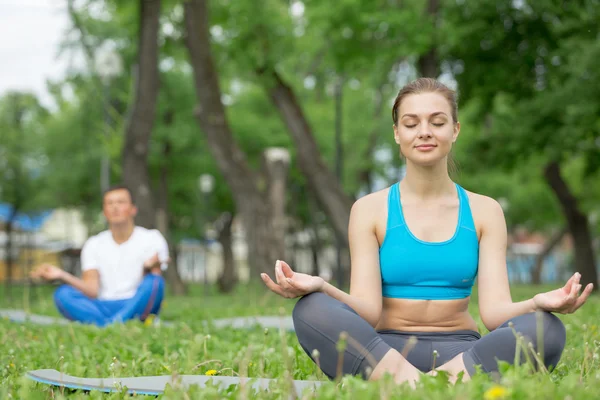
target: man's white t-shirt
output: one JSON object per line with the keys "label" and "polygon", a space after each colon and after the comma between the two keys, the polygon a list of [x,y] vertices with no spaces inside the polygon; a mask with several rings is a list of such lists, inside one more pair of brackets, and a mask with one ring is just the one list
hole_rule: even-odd
{"label": "man's white t-shirt", "polygon": [[143,263],[158,253],[162,271],[166,269],[169,253],[167,242],[159,231],[155,229],[150,230],[136,225],[128,241],[118,245],[114,240],[110,230],[104,231],[88,239],[82,248],[81,259],[82,271],[97,269],[100,276],[100,284],[98,298],[102,300],[114,300],[125,299],[133,297],[143,278]]}

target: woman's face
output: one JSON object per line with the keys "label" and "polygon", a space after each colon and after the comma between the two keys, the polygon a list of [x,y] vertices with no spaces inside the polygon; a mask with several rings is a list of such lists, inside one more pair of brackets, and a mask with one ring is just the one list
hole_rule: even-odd
{"label": "woman's face", "polygon": [[404,97],[398,108],[398,121],[394,128],[394,135],[396,143],[400,146],[401,153],[409,161],[421,166],[431,166],[441,162],[446,162],[446,158],[458,136],[460,128],[459,122],[453,122],[451,105],[443,95],[435,92],[412,94]]}

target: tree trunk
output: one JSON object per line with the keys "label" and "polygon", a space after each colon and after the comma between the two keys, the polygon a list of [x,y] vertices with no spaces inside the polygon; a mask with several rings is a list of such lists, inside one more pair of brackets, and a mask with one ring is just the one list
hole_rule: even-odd
{"label": "tree trunk", "polygon": [[5,225],[6,234],[5,253],[5,264],[6,268],[5,285],[5,292],[9,300],[12,300],[12,281],[14,265],[12,256],[13,250],[13,224],[16,217],[17,211],[16,205],[11,212],[11,214],[8,220]]}
{"label": "tree trunk", "polygon": [[544,245],[544,247],[540,253],[536,257],[534,267],[531,273],[531,284],[541,284],[541,275],[543,268],[545,259],[560,242],[569,229],[565,227],[555,233]]}
{"label": "tree trunk", "polygon": [[[6,294],[9,300],[12,300],[12,293],[11,289],[14,266],[14,261],[12,256],[13,250],[13,234],[14,223],[17,217],[18,212],[23,206],[25,199],[23,187],[26,184],[22,178],[23,174],[21,160],[18,160],[13,169],[12,190],[14,195],[11,213],[6,223],[6,233],[7,237],[6,246],[6,278],[5,282],[6,290]],[[26,110],[18,95],[14,95],[11,99],[14,110],[14,125],[20,134],[22,139],[24,133],[22,129],[23,119]],[[16,154],[19,158],[24,154],[22,141],[17,141],[15,149]]]}
{"label": "tree trunk", "polygon": [[[379,124],[376,124],[368,135],[368,142],[362,157],[361,162],[367,162],[364,168],[359,170],[356,178],[362,185],[366,186],[367,190],[369,193],[373,190],[372,186],[371,173],[373,169],[373,154],[377,144],[378,138],[380,134]],[[383,111],[384,105],[383,93],[381,85],[376,92],[375,104],[375,108],[373,117],[373,121],[378,121],[381,117]]]}
{"label": "tree trunk", "polygon": [[233,218],[230,213],[226,213],[220,218],[218,230],[218,239],[222,249],[223,270],[218,280],[219,291],[223,293],[228,293],[232,291],[237,281],[233,251],[232,228]]}
{"label": "tree trunk", "polygon": [[[159,189],[157,196],[158,202],[158,206],[156,214],[156,226],[170,245],[170,253],[172,253],[176,246],[173,243],[170,236],[170,220],[168,198],[168,177],[169,173],[167,165],[167,161],[171,152],[170,142],[166,141],[163,147],[163,163],[161,170]],[[173,258],[172,258],[168,268],[164,273],[166,279],[174,295],[185,295],[187,292],[187,287],[180,277],[177,264]],[[169,114],[167,114],[167,121],[169,118]]]}
{"label": "tree trunk", "polygon": [[578,209],[577,200],[561,176],[560,165],[555,160],[546,165],[544,172],[545,179],[554,192],[559,201],[568,224],[568,228],[573,238],[574,245],[575,265],[576,270],[581,273],[581,281],[582,287],[592,282],[596,291],[598,280],[594,253],[587,215]]}
{"label": "tree trunk", "polygon": [[287,230],[286,211],[287,190],[286,186],[290,160],[289,152],[283,148],[270,148],[264,151],[264,167],[268,180],[268,184],[267,193],[269,201],[269,207],[271,214],[273,238],[274,242],[269,243],[273,248],[280,259],[286,259],[286,250],[285,241]]}
{"label": "tree trunk", "polygon": [[419,72],[422,77],[437,78],[439,75],[439,63],[437,53],[437,47],[435,37],[437,30],[438,22],[439,0],[429,0],[427,6],[427,13],[433,20],[434,27],[433,32],[434,35],[433,42],[428,52],[420,56],[418,60],[418,66]]}
{"label": "tree trunk", "polygon": [[138,68],[137,79],[135,83],[135,98],[131,115],[127,122],[125,137],[125,143],[122,154],[123,170],[123,181],[132,190],[138,209],[136,224],[148,228],[154,228],[156,218],[147,163],[150,140],[154,124],[159,86],[158,53],[158,40],[160,9],[161,4],[160,0],[140,0],[140,26],[137,70]]}
{"label": "tree trunk", "polygon": [[236,207],[242,218],[248,246],[248,259],[251,270],[251,278],[257,279],[260,272],[270,268],[280,256],[270,244],[276,240],[272,227],[267,199],[258,189],[257,178],[247,164],[245,155],[237,145],[232,135],[221,99],[221,90],[210,47],[208,15],[206,0],[191,0],[184,3],[184,17],[186,29],[186,43],[194,73],[196,92],[199,103],[196,112],[200,127],[205,135],[211,152],[232,193]]}
{"label": "tree trunk", "polygon": [[325,164],[316,143],[310,126],[290,86],[285,83],[276,71],[272,69],[258,72],[269,78],[270,84],[268,88],[268,92],[273,103],[278,110],[291,135],[296,147],[299,165],[308,182],[309,188],[316,196],[334,229],[337,237],[344,246],[348,246],[348,222],[353,200],[344,192],[340,183],[332,171]]}
{"label": "tree trunk", "polygon": [[310,246],[312,254],[312,270],[311,275],[316,276],[320,276],[319,255],[322,247],[321,240],[319,232],[319,225],[317,215],[317,205],[315,204],[314,197],[309,195],[307,199],[308,204],[309,220],[309,225],[312,232],[312,236],[310,242]]}

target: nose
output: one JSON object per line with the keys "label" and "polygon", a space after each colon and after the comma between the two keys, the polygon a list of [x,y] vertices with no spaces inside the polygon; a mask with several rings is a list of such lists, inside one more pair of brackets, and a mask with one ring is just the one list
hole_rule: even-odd
{"label": "nose", "polygon": [[418,133],[418,137],[421,138],[428,138],[432,136],[432,134],[428,123],[426,121],[425,123],[421,123],[420,126]]}

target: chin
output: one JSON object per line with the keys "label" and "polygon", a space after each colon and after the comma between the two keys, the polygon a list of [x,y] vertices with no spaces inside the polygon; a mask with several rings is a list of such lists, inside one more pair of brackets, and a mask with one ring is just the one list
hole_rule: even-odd
{"label": "chin", "polygon": [[441,154],[437,151],[429,153],[421,153],[415,152],[409,160],[414,164],[420,166],[427,167],[431,167],[444,162],[444,161],[448,155],[448,153]]}
{"label": "chin", "polygon": [[431,167],[443,162],[443,157],[441,158],[437,156],[435,157],[425,156],[427,157],[415,157],[409,160],[410,161],[414,164],[418,166],[425,167]]}

